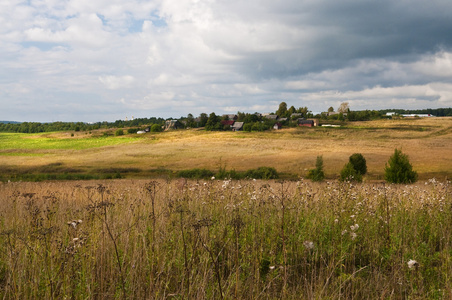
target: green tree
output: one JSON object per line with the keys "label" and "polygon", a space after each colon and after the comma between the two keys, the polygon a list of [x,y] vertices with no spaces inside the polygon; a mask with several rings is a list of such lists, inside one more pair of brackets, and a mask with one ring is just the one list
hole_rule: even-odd
{"label": "green tree", "polygon": [[340,176],[340,181],[351,181],[362,182],[362,177],[361,173],[356,170],[351,162],[348,162],[341,171]]}
{"label": "green tree", "polygon": [[252,124],[250,123],[245,123],[243,127],[243,130],[246,131],[251,132],[252,130]]}
{"label": "green tree", "polygon": [[276,110],[276,115],[278,115],[280,117],[284,117],[286,115],[287,111],[287,103],[285,102],[281,102],[277,111]]}
{"label": "green tree", "polygon": [[316,163],[316,168],[314,169],[309,170],[307,177],[307,178],[312,180],[313,181],[322,181],[325,177],[323,169],[323,157],[321,156],[317,156]]}
{"label": "green tree", "polygon": [[118,129],[117,131],[116,129],[115,136],[120,136],[124,135],[124,133],[123,129]]}
{"label": "green tree", "polygon": [[367,167],[366,160],[362,154],[358,153],[353,153],[349,158],[349,162],[353,167],[356,171],[362,175],[365,175],[367,172]]}
{"label": "green tree", "polygon": [[204,127],[206,124],[208,120],[208,115],[205,113],[201,113],[199,117],[199,122],[198,126],[200,127]]}
{"label": "green tree", "polygon": [[413,183],[417,180],[418,174],[412,169],[412,165],[410,164],[408,156],[405,154],[403,154],[401,150],[395,149],[394,154],[390,158],[385,166],[385,181],[392,183]]}
{"label": "green tree", "polygon": [[220,121],[221,121],[220,117],[218,116],[213,112],[209,115],[209,117],[206,123],[205,128],[207,130],[217,130],[221,129],[221,125]]}

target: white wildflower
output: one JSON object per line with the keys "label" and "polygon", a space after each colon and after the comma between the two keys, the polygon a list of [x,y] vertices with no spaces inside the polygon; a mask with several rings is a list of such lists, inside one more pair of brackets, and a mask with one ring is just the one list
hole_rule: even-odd
{"label": "white wildflower", "polygon": [[340,221],[336,218],[334,221],[335,224],[336,222],[336,224]]}
{"label": "white wildflower", "polygon": [[347,233],[347,230],[343,230],[341,233],[341,235],[343,235]]}
{"label": "white wildflower", "polygon": [[73,238],[73,242],[75,243],[80,240],[78,239],[80,238]]}
{"label": "white wildflower", "polygon": [[350,235],[353,241],[357,236],[357,234],[355,232],[351,232]]}
{"label": "white wildflower", "polygon": [[359,225],[357,224],[353,225],[351,225],[350,228],[352,231],[356,231],[359,227]]}
{"label": "white wildflower", "polygon": [[419,263],[415,260],[410,259],[407,263],[409,269],[412,269],[419,266]]}
{"label": "white wildflower", "polygon": [[305,241],[304,240],[303,244],[305,248],[309,250],[314,249],[314,243],[311,241],[307,241],[309,240]]}
{"label": "white wildflower", "polygon": [[211,180],[215,180],[215,176],[213,176],[212,175]]}

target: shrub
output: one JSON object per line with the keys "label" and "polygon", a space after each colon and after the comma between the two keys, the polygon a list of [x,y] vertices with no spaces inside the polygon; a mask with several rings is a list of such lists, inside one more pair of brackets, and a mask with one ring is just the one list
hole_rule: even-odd
{"label": "shrub", "polygon": [[322,181],[325,177],[323,169],[323,157],[321,156],[317,156],[316,163],[316,168],[314,169],[309,170],[307,177],[307,178],[312,180],[313,181]]}
{"label": "shrub", "polygon": [[136,133],[139,129],[135,128],[129,128],[128,130],[127,128],[127,133],[130,134]]}
{"label": "shrub", "polygon": [[118,129],[117,131],[116,129],[115,136],[120,136],[124,135],[124,133],[123,129]]}
{"label": "shrub", "polygon": [[403,154],[401,150],[395,149],[394,154],[390,158],[388,162],[385,166],[385,181],[392,183],[414,183],[417,179],[418,173],[412,170],[412,165],[410,164],[408,156],[405,154]]}
{"label": "shrub", "polygon": [[340,174],[340,181],[351,181],[362,182],[362,177],[361,173],[356,170],[351,162],[350,162],[345,165]]}
{"label": "shrub", "polygon": [[248,123],[246,123],[245,125],[244,123],[243,129],[244,131],[251,132],[252,130],[252,124]]}
{"label": "shrub", "polygon": [[279,176],[275,168],[271,167],[267,167],[263,166],[265,167],[260,167],[256,169],[252,169],[245,172],[245,177],[256,179],[275,179],[279,178]]}
{"label": "shrub", "polygon": [[162,129],[161,125],[157,124],[153,124],[150,129],[151,132],[161,132],[162,130]]}
{"label": "shrub", "polygon": [[364,175],[367,173],[367,169],[366,160],[362,154],[358,153],[353,153],[349,158],[349,162],[353,167],[356,171],[362,175]]}
{"label": "shrub", "polygon": [[177,173],[178,177],[188,178],[195,179],[206,179],[212,177],[214,174],[215,173],[211,171],[206,169],[200,169],[196,168],[194,169],[184,170],[180,171]]}

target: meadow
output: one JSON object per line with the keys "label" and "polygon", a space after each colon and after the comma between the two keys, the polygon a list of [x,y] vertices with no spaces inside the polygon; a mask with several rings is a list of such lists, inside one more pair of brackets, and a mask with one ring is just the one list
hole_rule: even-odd
{"label": "meadow", "polygon": [[432,179],[412,185],[390,185],[382,183],[351,184],[334,181],[315,183],[308,181],[210,180],[205,181],[124,179],[102,181],[14,182],[0,184],[0,299],[300,299],[452,299],[452,205],[451,182]]}
{"label": "meadow", "polygon": [[[338,128],[298,128],[267,132],[210,132],[195,130],[182,130],[142,135],[108,136],[105,131],[32,134],[0,134],[0,299],[349,299],[452,299],[452,199],[450,177],[452,173],[452,117],[350,123]],[[245,171],[262,166],[275,167],[284,180],[232,180],[220,178],[205,180],[189,180],[173,177],[176,171],[197,168]],[[396,147],[407,153],[421,180],[410,185],[393,185],[382,182],[384,165]],[[366,158],[369,173],[362,184],[338,182],[336,178],[350,155],[359,152]],[[318,156],[323,155],[327,180],[318,184],[302,178]],[[127,178],[121,179],[79,181],[74,179],[96,179],[98,174]],[[45,182],[29,182],[38,179]]]}
{"label": "meadow", "polygon": [[420,179],[439,178],[443,179],[452,177],[452,117],[439,118],[385,120],[345,123],[341,128],[290,128],[277,131],[261,132],[211,132],[200,130],[180,130],[140,135],[132,134],[121,136],[114,136],[112,130],[109,136],[105,136],[105,130],[89,132],[74,132],[31,134],[12,134],[0,133],[0,169],[2,176],[1,180],[27,180],[26,176],[48,174],[62,174],[70,178],[97,176],[106,174],[111,177],[119,174],[123,178],[142,178],[171,176],[177,171],[195,168],[203,168],[215,171],[222,167],[231,170],[244,171],[262,166],[274,167],[285,179],[295,179],[306,176],[308,170],[314,167],[317,155],[322,155],[327,178],[336,179],[350,155],[357,152],[363,154],[367,161],[368,171],[365,181],[383,180],[384,166],[396,148],[402,149],[403,153],[408,154],[414,169],[419,173]]}

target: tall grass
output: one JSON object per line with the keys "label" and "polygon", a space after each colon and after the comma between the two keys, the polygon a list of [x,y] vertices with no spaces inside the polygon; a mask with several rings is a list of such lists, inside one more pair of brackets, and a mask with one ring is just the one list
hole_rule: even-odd
{"label": "tall grass", "polygon": [[429,181],[421,184],[407,186],[376,184],[289,182],[238,181],[222,180],[192,181],[180,180],[154,181],[122,180],[97,182],[0,183],[0,297],[4,299],[161,299],[166,298],[203,299],[221,298],[228,299],[350,299],[403,298],[450,299],[452,295],[452,202],[450,182]]}

